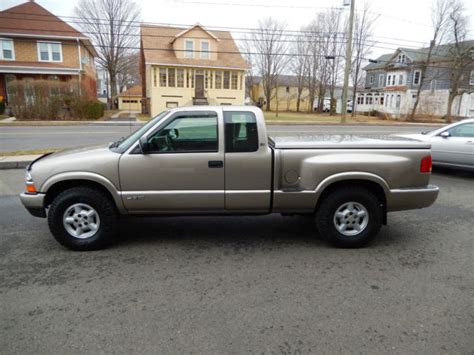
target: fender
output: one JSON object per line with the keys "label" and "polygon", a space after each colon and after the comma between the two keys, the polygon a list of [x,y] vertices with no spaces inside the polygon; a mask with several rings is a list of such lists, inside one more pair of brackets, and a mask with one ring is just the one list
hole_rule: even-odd
{"label": "fender", "polygon": [[377,175],[372,173],[362,172],[345,172],[336,174],[330,176],[321,181],[314,190],[318,198],[322,192],[329,186],[333,183],[348,180],[362,180],[371,181],[376,183],[383,188],[385,195],[390,194],[390,189],[388,183],[381,177]]}
{"label": "fender", "polygon": [[107,189],[113,198],[118,209],[122,214],[126,211],[123,205],[123,202],[120,194],[116,187],[110,180],[103,176],[99,174],[89,172],[73,171],[57,174],[50,177],[41,185],[40,190],[42,193],[46,193],[51,187],[57,183],[69,180],[77,180],[92,181],[97,183]]}

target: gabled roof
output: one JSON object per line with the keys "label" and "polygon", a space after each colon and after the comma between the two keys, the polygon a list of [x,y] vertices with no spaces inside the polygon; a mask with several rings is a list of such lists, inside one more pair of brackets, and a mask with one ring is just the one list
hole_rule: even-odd
{"label": "gabled roof", "polygon": [[217,58],[216,60],[192,58],[177,58],[171,42],[174,37],[182,33],[185,29],[181,27],[159,26],[145,24],[141,24],[141,42],[146,64],[155,64],[210,68],[223,68],[244,70],[248,68],[248,64],[242,56],[230,32],[226,31],[208,31],[221,40],[218,43]]}
{"label": "gabled roof", "polygon": [[[395,52],[387,54],[382,55],[376,59],[377,63],[370,63],[362,69],[367,70],[384,69],[390,60],[395,57],[398,52],[402,52],[406,54],[413,63],[418,63],[426,60],[429,51],[429,47],[425,47],[416,49],[411,48],[399,47]],[[431,59],[432,62],[442,62],[449,61],[450,59],[451,52],[453,48],[453,43],[446,44],[435,46],[432,52]],[[474,48],[474,40],[469,40],[461,43],[465,46],[469,48]]]}
{"label": "gabled roof", "polygon": [[95,50],[87,37],[67,23],[59,18],[43,7],[33,1],[29,1],[19,5],[0,11],[0,36],[4,35],[26,37],[30,36],[34,37],[51,38],[74,39],[79,38],[94,55],[96,55]]}
{"label": "gabled roof", "polygon": [[172,43],[177,39],[181,37],[192,30],[196,28],[199,28],[217,41],[219,41],[219,38],[211,32],[198,23],[191,27],[182,31],[174,36],[170,42],[171,43]]}

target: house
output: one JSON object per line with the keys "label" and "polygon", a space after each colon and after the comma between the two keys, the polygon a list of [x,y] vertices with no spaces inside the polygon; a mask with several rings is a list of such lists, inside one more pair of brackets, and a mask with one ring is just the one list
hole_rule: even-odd
{"label": "house", "polygon": [[130,111],[135,111],[142,112],[142,106],[141,102],[142,98],[142,86],[136,85],[119,94],[118,97],[118,106],[119,110]]}
{"label": "house", "polygon": [[[451,71],[449,63],[452,59],[450,53],[451,43],[434,47],[432,61],[425,74],[425,80],[421,84],[421,64],[426,61],[428,48],[413,49],[405,48],[398,48],[395,52],[383,55],[363,68],[366,73],[365,85],[364,90],[358,93],[356,103],[356,110],[360,112],[367,112],[375,110],[397,117],[410,114],[417,96],[417,89],[422,84],[417,113],[440,116],[446,115],[449,95]],[[457,96],[453,103],[453,114],[459,116],[474,116],[474,62],[473,60],[471,67],[466,70],[461,83],[462,95]],[[471,48],[472,59],[474,59],[474,41],[467,41],[462,44]]]}
{"label": "house", "polygon": [[[271,90],[270,107],[270,111],[297,111],[298,91],[298,77],[291,75],[279,75],[278,80],[278,84]],[[248,94],[250,101],[258,106],[263,107],[266,100],[263,87],[262,79],[259,75],[248,80],[249,89]],[[304,112],[310,111],[312,106],[310,102],[309,91],[305,85],[302,90],[300,98],[300,104],[299,111]]]}
{"label": "house", "polygon": [[[291,75],[279,75],[276,87],[271,90],[270,107],[270,111],[297,111],[298,91],[298,80],[297,76]],[[259,75],[251,78],[249,77],[247,81],[248,86],[247,93],[249,100],[254,104],[263,107],[266,100],[263,88],[262,79]],[[300,103],[299,112],[305,112],[317,110],[318,100],[318,92],[316,92],[316,98],[312,104],[309,91],[307,84],[304,82],[300,97]],[[336,86],[334,90],[334,97],[336,100],[336,112],[341,113],[342,87]],[[329,89],[326,89],[324,102],[328,110],[330,106],[330,98]],[[348,95],[348,100],[352,99],[352,88],[349,88]]]}
{"label": "house", "polygon": [[30,1],[19,5],[0,11],[0,96],[5,96],[8,104],[10,92],[9,83],[15,80],[22,80],[26,82],[41,79],[65,82],[76,79],[87,94],[95,98],[96,90],[95,57],[97,54],[88,38],[65,22],[35,2]]}
{"label": "house", "polygon": [[229,31],[211,31],[198,24],[188,28],[165,26],[155,26],[143,24],[141,28],[141,60],[142,92],[144,100],[143,111],[149,113],[153,116],[169,108],[181,106],[200,105],[244,105],[245,91],[245,71],[249,66],[240,53]]}

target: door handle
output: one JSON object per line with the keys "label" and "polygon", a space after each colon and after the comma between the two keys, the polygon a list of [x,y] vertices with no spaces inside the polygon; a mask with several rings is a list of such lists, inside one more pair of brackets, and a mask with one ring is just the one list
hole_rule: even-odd
{"label": "door handle", "polygon": [[208,167],[211,168],[223,168],[224,164],[223,161],[219,160],[210,160],[212,161],[208,161]]}

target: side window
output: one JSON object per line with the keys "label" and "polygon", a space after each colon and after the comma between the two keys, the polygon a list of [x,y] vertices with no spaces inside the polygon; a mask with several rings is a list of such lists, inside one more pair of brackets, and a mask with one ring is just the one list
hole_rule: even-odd
{"label": "side window", "polygon": [[449,130],[450,136],[455,137],[463,137],[474,138],[474,123],[469,123],[465,124],[459,125]]}
{"label": "side window", "polygon": [[258,135],[256,119],[255,115],[251,112],[247,112],[230,111],[224,112],[225,132],[225,150],[227,153],[232,152],[254,152],[258,150]]}
{"label": "side window", "polygon": [[148,137],[148,142],[151,146],[151,153],[171,153],[194,152],[218,152],[218,131],[217,116],[192,116],[180,116],[175,118],[163,128]]}

